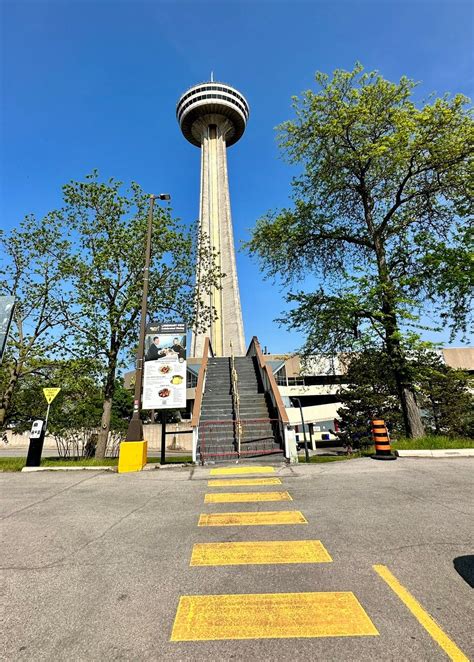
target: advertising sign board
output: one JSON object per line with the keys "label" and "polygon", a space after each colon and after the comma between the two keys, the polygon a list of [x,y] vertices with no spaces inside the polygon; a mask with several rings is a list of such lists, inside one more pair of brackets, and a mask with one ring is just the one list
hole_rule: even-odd
{"label": "advertising sign board", "polygon": [[173,324],[152,324],[148,324],[145,341],[144,371],[142,409],[182,409],[186,407],[186,327],[185,323]]}

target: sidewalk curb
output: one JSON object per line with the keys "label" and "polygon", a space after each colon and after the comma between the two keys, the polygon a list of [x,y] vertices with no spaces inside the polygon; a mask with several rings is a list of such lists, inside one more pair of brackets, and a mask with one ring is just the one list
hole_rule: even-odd
{"label": "sidewalk curb", "polygon": [[440,449],[424,450],[420,449],[406,450],[394,450],[395,454],[402,458],[404,457],[437,458],[467,457],[474,457],[474,448],[468,448],[466,449]]}
{"label": "sidewalk curb", "polygon": [[[64,466],[62,467],[53,467],[47,466],[41,467],[23,467],[20,472],[34,472],[57,471],[105,471],[117,473],[117,466],[90,466],[68,467]],[[189,467],[187,466],[194,466],[189,463],[172,463],[164,465],[160,465],[159,463],[146,464],[142,471],[151,471],[165,469]]]}
{"label": "sidewalk curb", "polygon": [[195,466],[191,463],[171,463],[163,465],[156,463],[148,463],[143,469],[143,471],[149,471],[165,469],[176,468],[181,468],[191,466]]}
{"label": "sidewalk curb", "polygon": [[51,467],[47,466],[43,467],[23,467],[20,472],[34,472],[57,471],[103,471],[116,472],[118,467],[114,466],[92,466],[70,467]]}

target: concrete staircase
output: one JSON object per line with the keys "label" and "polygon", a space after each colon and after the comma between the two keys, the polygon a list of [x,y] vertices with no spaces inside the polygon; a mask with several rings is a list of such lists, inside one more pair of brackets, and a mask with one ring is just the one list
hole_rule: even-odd
{"label": "concrete staircase", "polygon": [[[205,389],[202,402],[199,430],[199,444],[202,459],[237,459],[237,434],[236,413],[233,405],[231,387],[231,362],[229,358],[214,358],[209,359],[208,364]],[[263,389],[258,378],[254,359],[250,357],[236,357],[235,366],[238,377],[238,389],[240,400],[240,417],[242,433],[241,442],[241,458],[249,458],[277,454],[281,459],[282,447],[280,443],[278,422],[272,420]]]}

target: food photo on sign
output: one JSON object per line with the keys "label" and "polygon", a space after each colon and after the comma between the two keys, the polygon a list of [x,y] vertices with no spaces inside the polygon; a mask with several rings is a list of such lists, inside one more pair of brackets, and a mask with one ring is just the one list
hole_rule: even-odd
{"label": "food photo on sign", "polygon": [[[177,409],[186,407],[186,335],[184,325],[157,325],[148,329],[145,340],[145,356],[143,394],[143,409]],[[162,333],[164,326],[167,333]]]}

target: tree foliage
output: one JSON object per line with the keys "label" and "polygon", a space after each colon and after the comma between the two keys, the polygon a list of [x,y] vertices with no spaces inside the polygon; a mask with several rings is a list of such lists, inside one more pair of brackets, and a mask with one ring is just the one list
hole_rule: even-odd
{"label": "tree foliage", "polygon": [[[323,73],[316,74],[317,90],[305,92],[301,98],[294,98],[295,119],[280,125],[279,142],[290,163],[300,166],[301,173],[292,180],[293,207],[267,214],[257,222],[248,246],[269,276],[277,276],[290,291],[286,299],[293,305],[286,322],[306,334],[305,353],[361,350],[375,344],[383,345],[397,389],[408,436],[420,436],[423,432],[405,351],[412,346],[412,332],[422,329],[420,318],[427,308],[455,333],[467,331],[471,306],[473,263],[469,249],[473,235],[467,220],[472,208],[472,169],[474,125],[466,97],[460,96],[436,98],[417,108],[412,99],[415,83],[403,76],[397,84],[386,80],[376,72],[366,73],[359,64],[352,72],[337,70],[331,79]],[[319,279],[311,290],[292,289],[310,274]]]}
{"label": "tree foliage", "polygon": [[437,353],[428,351],[420,354],[413,360],[413,369],[417,376],[417,386],[419,390],[419,401],[425,417],[426,427],[436,434],[455,435],[474,438],[474,377],[463,370],[451,368],[445,364]]}
{"label": "tree foliage", "polygon": [[64,279],[64,261],[69,249],[69,244],[62,231],[62,227],[53,214],[49,214],[39,222],[33,215],[26,217],[20,225],[8,233],[0,230],[0,245],[2,257],[0,263],[0,295],[15,297],[16,302],[6,351],[0,371],[1,402],[0,407],[0,428],[8,422],[8,414],[14,392],[24,379],[34,375],[40,375],[52,356],[62,345],[61,333],[62,317],[60,304]]}
{"label": "tree foliage", "polygon": [[[370,421],[374,418],[384,419],[392,436],[401,436],[404,431],[402,412],[397,394],[397,389],[386,353],[381,350],[366,350],[352,356],[345,378],[345,382],[339,389],[338,396],[342,404],[338,412],[341,422],[341,437],[351,439],[354,447],[371,443]],[[440,435],[474,437],[474,414],[473,377],[464,371],[448,367],[437,352],[425,348],[411,353],[408,358],[408,368],[417,393],[417,397],[426,429],[431,433]]]}
{"label": "tree foliage", "polygon": [[[94,172],[83,182],[71,182],[63,187],[65,206],[56,215],[69,226],[72,248],[66,265],[72,291],[63,298],[63,309],[75,344],[84,354],[102,360],[104,377],[104,393],[102,418],[97,450],[98,457],[104,457],[108,437],[114,388],[120,356],[137,343],[144,274],[144,261],[149,205],[149,198],[136,183],[132,183],[128,191],[122,192],[122,182],[111,179],[104,183],[99,181],[98,173]],[[150,267],[148,309],[151,319],[172,321],[185,320],[191,325],[203,325],[213,311],[201,305],[199,320],[195,314],[197,304],[194,293],[196,253],[195,232],[172,218],[169,210],[157,207],[153,216],[154,230],[152,237],[152,259]],[[212,264],[201,287],[203,294],[211,287],[220,274]],[[200,259],[212,263],[213,254],[201,254]],[[205,244],[199,249],[205,253]]]}
{"label": "tree foliage", "polygon": [[[127,399],[117,391],[117,373],[137,344],[144,275],[145,248],[150,197],[135,182],[125,191],[122,183],[112,178],[103,183],[95,171],[83,181],[71,181],[63,187],[64,204],[61,209],[50,212],[40,222],[30,216],[16,229],[0,236],[4,249],[4,257],[0,269],[0,294],[17,296],[17,305],[6,358],[0,372],[2,399],[0,424],[19,419],[19,403],[29,401],[31,413],[37,409],[34,399],[28,400],[32,379],[22,389],[20,379],[35,375],[37,395],[41,393],[41,377],[51,378],[50,366],[54,363],[56,376],[59,362],[67,358],[92,363],[100,381],[87,384],[89,372],[77,382],[92,399],[74,401],[73,393],[69,394],[72,410],[79,416],[78,421],[68,420],[72,430],[81,418],[90,427],[96,426],[96,395],[100,401],[101,418],[97,446],[97,456],[104,457],[110,430],[115,428],[113,400],[121,397],[123,407],[128,407]],[[195,329],[207,328],[216,311],[205,304],[206,294],[219,285],[222,274],[216,266],[216,255],[204,235],[198,245],[196,229],[184,225],[172,217],[170,210],[156,206],[153,214],[152,256],[149,274],[148,314],[153,321],[184,321]],[[196,262],[202,266],[199,293],[195,287]],[[101,381],[99,395],[96,387]]]}
{"label": "tree foliage", "polygon": [[340,418],[341,438],[350,440],[352,447],[357,448],[369,445],[372,441],[371,436],[371,419],[384,419],[391,433],[400,433],[403,428],[403,421],[395,382],[390,367],[386,353],[380,350],[366,350],[353,356],[349,364],[344,383],[339,389],[338,396],[343,406],[337,411]]}

